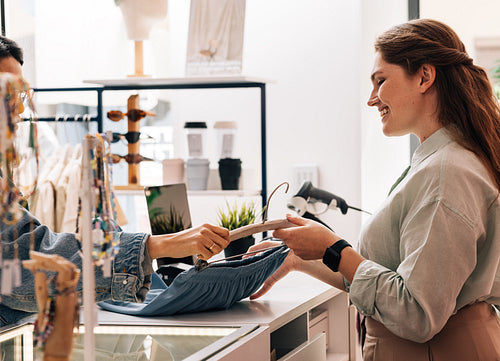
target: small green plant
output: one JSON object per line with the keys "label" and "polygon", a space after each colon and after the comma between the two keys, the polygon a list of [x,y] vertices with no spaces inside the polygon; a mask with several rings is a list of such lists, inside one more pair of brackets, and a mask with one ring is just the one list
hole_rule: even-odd
{"label": "small green plant", "polygon": [[185,229],[182,218],[181,214],[177,212],[173,206],[171,206],[170,211],[167,215],[163,214],[163,210],[159,208],[156,208],[151,211],[152,216],[151,219],[151,229],[153,234],[168,234],[177,232],[181,231]]}
{"label": "small green plant", "polygon": [[245,203],[238,207],[236,203],[232,206],[226,202],[227,209],[223,210],[219,208],[218,213],[218,222],[219,226],[232,230],[239,228],[246,225],[253,224],[257,216],[257,208],[253,200]]}

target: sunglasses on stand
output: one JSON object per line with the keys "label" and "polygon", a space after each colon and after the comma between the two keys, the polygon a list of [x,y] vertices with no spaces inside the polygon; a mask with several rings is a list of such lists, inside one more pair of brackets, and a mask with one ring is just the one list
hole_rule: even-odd
{"label": "sunglasses on stand", "polygon": [[[105,133],[105,134],[109,140],[110,143],[116,143],[124,139],[130,144],[133,144],[138,142],[141,137],[141,132],[129,131],[129,132],[122,134],[114,132]],[[148,139],[152,139],[154,138],[148,135],[145,135],[144,138]]]}
{"label": "sunglasses on stand", "polygon": [[156,114],[152,112],[138,109],[131,109],[127,111],[129,112],[123,113],[122,111],[116,110],[112,110],[107,112],[107,117],[111,120],[115,122],[117,122],[121,120],[126,116],[129,120],[134,122],[138,121],[147,116],[155,116]]}
{"label": "sunglasses on stand", "polygon": [[124,160],[129,164],[137,164],[143,161],[154,161],[154,159],[148,158],[143,156],[139,154],[131,154],[123,155],[113,154],[109,154],[107,155],[111,157],[112,163],[116,164]]}

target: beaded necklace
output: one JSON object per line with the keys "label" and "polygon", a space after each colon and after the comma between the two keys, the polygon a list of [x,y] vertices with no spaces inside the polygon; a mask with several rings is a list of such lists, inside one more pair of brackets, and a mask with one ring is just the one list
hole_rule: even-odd
{"label": "beaded necklace", "polygon": [[[93,140],[94,147],[90,151],[89,155],[92,174],[92,192],[91,196],[94,211],[92,216],[93,220],[93,229],[92,233],[93,245],[93,251],[92,253],[94,264],[102,266],[104,277],[110,277],[112,260],[119,250],[119,236],[113,221],[116,217],[115,204],[115,198],[111,183],[111,161],[108,155],[110,152],[106,148],[106,144],[102,136],[98,134],[94,136],[86,135]],[[82,194],[79,200],[79,219],[81,214],[81,197],[86,195]],[[79,232],[79,226],[77,223],[77,232]]]}

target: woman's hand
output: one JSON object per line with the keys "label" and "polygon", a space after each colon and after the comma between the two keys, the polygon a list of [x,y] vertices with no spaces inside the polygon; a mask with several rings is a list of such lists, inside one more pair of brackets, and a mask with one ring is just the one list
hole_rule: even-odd
{"label": "woman's hand", "polygon": [[[272,288],[275,283],[287,275],[289,272],[300,269],[300,265],[303,261],[298,257],[290,249],[290,251],[282,265],[264,282],[262,286],[257,292],[250,296],[250,300],[254,300],[260,297],[266,293]],[[248,252],[255,251],[266,248],[275,246],[279,246],[282,242],[272,241],[264,241],[253,246],[248,249]]]}
{"label": "woman's hand", "polygon": [[322,258],[327,248],[342,238],[320,223],[300,217],[289,215],[287,215],[287,220],[295,224],[300,227],[292,227],[284,229],[278,229],[273,232],[273,237],[280,239],[290,248],[292,249],[297,256],[305,260],[313,260]]}
{"label": "woman's hand", "polygon": [[181,258],[192,255],[196,255],[200,258],[206,260],[222,251],[229,243],[229,231],[225,228],[220,227],[208,224],[207,224],[175,233],[162,235],[151,235],[147,241],[148,252],[150,257],[154,259],[165,257]]}

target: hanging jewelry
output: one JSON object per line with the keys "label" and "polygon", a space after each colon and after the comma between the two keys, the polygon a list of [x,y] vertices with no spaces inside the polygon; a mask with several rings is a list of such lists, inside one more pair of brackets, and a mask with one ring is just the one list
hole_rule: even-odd
{"label": "hanging jewelry", "polygon": [[[94,212],[93,217],[93,228],[92,232],[93,250],[92,254],[95,264],[101,266],[105,277],[110,277],[112,273],[112,261],[119,248],[119,237],[112,222],[116,219],[115,200],[111,185],[111,172],[110,161],[107,155],[110,151],[106,149],[106,144],[102,136],[98,134],[95,136],[87,136],[92,138],[94,146],[89,152],[90,164],[93,179],[91,196]],[[81,215],[81,199],[80,197],[78,214]],[[79,227],[77,222],[77,231],[79,231]]]}
{"label": "hanging jewelry", "polygon": [[34,323],[34,341],[35,347],[39,347],[43,348],[47,339],[50,335],[53,329],[55,312],[55,298],[49,295],[47,298],[44,310],[43,311],[43,317],[40,325],[38,318]]}
{"label": "hanging jewelry", "polygon": [[[0,266],[2,270],[2,283],[0,287],[0,294],[5,295],[11,294],[13,288],[21,286],[21,265],[18,248],[16,223],[22,217],[23,211],[20,206],[27,204],[27,199],[36,188],[36,176],[33,184],[22,190],[12,182],[15,167],[19,165],[20,159],[15,147],[15,135],[17,124],[21,119],[20,115],[24,110],[22,93],[32,111],[34,109],[29,92],[29,85],[21,79],[11,74],[2,74],[0,81],[0,196],[0,220],[3,225],[13,227],[13,259],[4,259],[2,250],[0,250]],[[39,150],[36,135],[36,127],[31,116],[30,123],[30,130],[29,145],[36,160],[36,170],[38,174],[38,158]]]}

